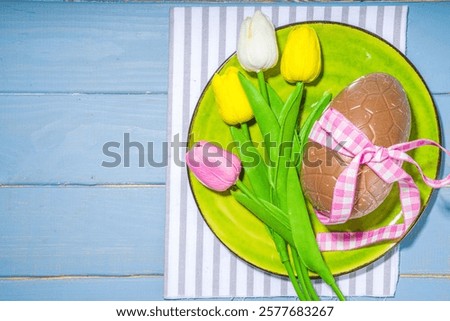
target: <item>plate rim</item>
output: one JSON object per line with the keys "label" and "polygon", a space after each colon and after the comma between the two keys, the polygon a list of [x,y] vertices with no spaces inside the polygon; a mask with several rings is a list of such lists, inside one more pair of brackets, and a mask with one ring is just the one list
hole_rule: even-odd
{"label": "plate rim", "polygon": [[[441,123],[436,105],[430,90],[422,75],[406,54],[401,51],[385,39],[375,33],[358,26],[352,25],[347,23],[323,20],[315,20],[313,21],[307,21],[295,22],[280,26],[275,28],[275,32],[288,28],[300,25],[335,25],[357,30],[375,38],[391,48],[412,68],[424,86],[434,111],[434,119],[437,125],[438,144],[442,144],[442,136]],[[362,264],[338,273],[332,273],[335,277],[351,273],[368,266],[387,254],[395,247],[399,245],[410,233],[416,225],[436,195],[436,189],[432,189],[427,198],[422,204],[422,208],[417,217],[402,237],[388,243],[387,248],[383,253],[368,261]],[[200,207],[199,202],[193,188],[192,180],[194,176],[187,166],[185,166],[191,193],[195,202],[197,208],[204,221],[213,234],[220,242],[224,246],[234,255],[246,263],[262,271],[275,275],[287,278],[287,274],[276,272],[266,268],[261,267],[251,262],[246,258],[234,250],[217,235],[217,233],[211,226]],[[186,149],[189,149],[191,142],[189,138],[192,132],[195,118],[206,93],[211,84],[213,76],[211,76],[203,88],[201,93],[195,105],[194,110],[190,119],[187,134],[187,144]],[[230,60],[237,54],[237,49],[226,58],[215,70],[213,75],[221,71]],[[437,178],[442,168],[442,153],[439,151],[437,162],[436,170],[433,178]],[[316,274],[310,272],[312,278],[319,278]],[[343,252],[341,249],[327,252]]]}

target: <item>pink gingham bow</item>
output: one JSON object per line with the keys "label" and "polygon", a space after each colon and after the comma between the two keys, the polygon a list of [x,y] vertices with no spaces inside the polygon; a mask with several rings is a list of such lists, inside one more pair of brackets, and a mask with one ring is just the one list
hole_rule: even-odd
{"label": "pink gingham bow", "polygon": [[410,162],[417,167],[425,183],[431,187],[438,188],[450,184],[450,175],[441,180],[434,180],[424,175],[420,167],[406,152],[419,147],[427,145],[435,146],[443,150],[450,156],[450,153],[437,143],[427,139],[419,139],[414,141],[397,144],[387,147],[376,146],[357,128],[338,111],[329,107],[324,113],[319,121],[314,125],[309,138],[313,141],[337,151],[341,154],[353,158],[338,178],[334,191],[331,212],[327,213],[316,211],[317,216],[321,222],[327,225],[344,223],[349,219],[352,211],[359,167],[364,164],[368,166],[384,181],[389,184],[399,182],[400,198],[404,219],[403,223],[390,225],[369,231],[347,232],[339,232],[317,233],[317,240],[321,249],[325,251],[336,250],[348,250],[362,247],[379,241],[398,238],[404,235],[418,216],[421,207],[419,190],[411,176],[403,170],[401,166],[404,161]]}

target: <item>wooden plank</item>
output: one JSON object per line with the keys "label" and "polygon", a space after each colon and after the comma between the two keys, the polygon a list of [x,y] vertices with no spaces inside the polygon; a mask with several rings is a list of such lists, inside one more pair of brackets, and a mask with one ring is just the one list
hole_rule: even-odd
{"label": "wooden plank", "polygon": [[[1,96],[3,116],[1,117],[0,136],[5,143],[0,146],[3,184],[41,184],[62,183],[67,184],[132,183],[165,182],[164,168],[138,167],[138,157],[131,158],[130,167],[104,168],[99,165],[104,160],[110,161],[101,154],[103,142],[115,139],[121,141],[124,131],[128,128],[134,128],[132,139],[138,141],[163,141],[165,109],[145,95],[130,96],[114,95],[47,96]],[[401,244],[402,249],[401,272],[406,273],[448,273],[450,269],[447,261],[450,256],[449,227],[448,213],[450,198],[449,191],[441,190],[413,231]],[[450,124],[450,114],[447,110],[450,105],[450,95],[437,95],[435,99],[439,108],[442,124]],[[29,189],[17,189],[16,198],[18,203],[27,202]],[[164,205],[164,194],[153,200],[161,209]],[[442,131],[446,142],[450,141],[450,131],[444,125]],[[450,159],[446,158],[444,169],[446,173],[450,172]],[[27,207],[16,207],[16,211],[23,215],[28,211]],[[72,199],[83,201],[84,194],[78,194]],[[2,215],[13,215],[7,207]],[[156,130],[147,129],[148,124],[154,124]],[[58,207],[52,206],[52,212],[58,212]],[[133,106],[133,112],[128,112],[129,106]],[[65,207],[65,203],[59,202],[60,206]],[[163,247],[163,239],[158,246]],[[153,106],[151,112],[146,111]]]}
{"label": "wooden plank", "polygon": [[[0,68],[2,75],[0,82],[0,92],[123,92],[167,92],[169,8],[176,5],[188,5],[184,3],[159,4],[155,3],[128,4],[124,3],[46,3],[42,2],[28,3],[7,2],[2,4],[0,15]],[[407,55],[420,71],[433,93],[450,92],[447,75],[450,70],[450,62],[445,56],[450,48],[450,34],[443,32],[435,37],[431,36],[438,30],[447,30],[447,18],[450,14],[450,5],[446,3],[408,3],[409,11],[409,21],[407,35]],[[354,2],[338,5],[359,5]],[[315,3],[312,5],[329,5]]]}
{"label": "wooden plank", "polygon": [[414,277],[400,277],[397,287],[397,290],[394,297],[386,298],[372,298],[366,297],[350,298],[350,300],[356,301],[364,301],[368,300],[372,301],[376,300],[399,301],[446,301],[450,300],[450,278]]}
{"label": "wooden plank", "polygon": [[450,189],[446,188],[439,191],[436,195],[429,207],[423,214],[419,221],[414,228],[401,243],[401,249],[400,272],[410,274],[445,274],[450,275],[450,236],[449,232],[450,228],[449,212],[450,206]]}
{"label": "wooden plank", "polygon": [[[181,163],[184,150],[181,144],[185,139],[181,137],[171,137],[171,142],[181,142],[175,145],[165,143],[167,127],[167,95],[0,95],[0,138],[3,142],[0,146],[0,184],[82,184],[86,185],[105,184],[163,184],[166,179],[165,174],[168,151],[177,151],[177,158]],[[443,124],[448,124],[450,120],[450,95],[434,95]],[[443,126],[444,145],[450,141],[450,132]],[[116,144],[107,148],[104,144]]]}
{"label": "wooden plank", "polygon": [[[122,278],[84,278],[50,279],[11,280],[5,279],[0,279],[0,300],[30,300],[34,301],[41,300],[58,301],[71,300],[91,301],[95,300],[112,301],[156,301],[163,300],[163,291],[164,281],[162,276],[156,277]],[[365,301],[370,300],[409,301],[450,301],[450,279],[412,277],[402,277],[399,281],[395,296],[391,298],[371,298],[367,297],[347,298],[351,300]],[[294,298],[276,297],[271,300],[291,300]],[[245,298],[249,301],[262,299]]]}
{"label": "wooden plank", "polygon": [[0,276],[50,276],[73,275],[126,275],[161,274],[163,270],[164,258],[164,231],[165,219],[164,188],[95,188],[75,187],[69,188],[39,187],[31,188],[0,188]]}
{"label": "wooden plank", "polygon": [[[105,188],[79,187],[65,188],[43,187],[29,188],[0,188],[0,276],[40,276],[77,275],[120,275],[162,273],[164,258],[165,188]],[[401,273],[413,273],[450,274],[448,263],[448,222],[447,211],[438,212],[433,210],[427,217],[423,217],[412,233],[402,242],[401,263]],[[422,222],[426,222],[426,226],[421,226]]]}
{"label": "wooden plank", "polygon": [[[2,3],[0,13],[0,92],[14,94],[0,96],[0,135],[2,139],[0,184],[57,184],[164,183],[164,170],[153,172],[154,168],[97,168],[104,155],[100,155],[104,141],[122,141],[124,130],[133,129],[131,139],[136,141],[161,140],[165,138],[165,96],[141,95],[55,95],[17,96],[13,93],[128,93],[165,92],[167,87],[168,25],[168,8],[172,5],[134,4]],[[7,278],[0,280],[0,299],[139,299],[150,300],[162,298],[162,277],[86,279],[10,279],[15,276],[100,275],[161,274],[163,261],[164,190],[145,188],[65,188],[32,187],[0,189],[0,275]],[[435,38],[436,30],[446,30],[449,5],[445,4],[409,4],[408,55],[420,71],[433,92],[449,93],[447,77],[450,63],[444,55],[448,51],[449,35],[444,33]],[[449,265],[448,232],[449,192],[444,190],[439,192],[429,211],[421,220],[413,233],[402,242],[401,273],[445,273],[448,277]],[[401,278],[396,299],[449,300],[449,282],[448,278]],[[450,124],[449,95],[436,95],[443,124]],[[444,125],[445,142],[449,142],[449,134]]]}
{"label": "wooden plank", "polygon": [[[0,95],[0,138],[2,142],[0,146],[0,184],[86,184],[145,183],[158,184],[165,181],[165,170],[163,160],[168,158],[163,143],[166,139],[167,95]],[[112,146],[105,148],[105,144],[117,144]]]}
{"label": "wooden plank", "polygon": [[448,58],[448,52],[450,52],[450,35],[448,21],[450,14],[450,3],[426,3],[408,3],[409,8],[407,34],[407,56],[415,65],[424,78],[432,93],[450,93],[450,83],[447,78],[450,73],[450,62]]}
{"label": "wooden plank", "polygon": [[401,277],[399,281],[397,291],[394,299],[401,301],[410,301],[414,300],[421,301],[450,301],[450,279],[447,274],[447,278],[443,278]]}
{"label": "wooden plank", "polygon": [[0,68],[2,75],[0,82],[0,92],[68,92],[72,93],[99,92],[167,92],[168,46],[168,5],[149,4],[103,3],[90,3],[2,2],[0,13]]}
{"label": "wooden plank", "polygon": [[154,301],[163,299],[163,277],[140,277],[138,278],[80,278],[56,279],[0,280],[0,300],[21,301],[46,301],[106,301]]}

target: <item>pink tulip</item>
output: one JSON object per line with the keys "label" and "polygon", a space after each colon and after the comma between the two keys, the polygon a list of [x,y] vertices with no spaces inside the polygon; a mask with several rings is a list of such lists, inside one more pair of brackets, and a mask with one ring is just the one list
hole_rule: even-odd
{"label": "pink tulip", "polygon": [[189,168],[201,183],[212,190],[219,191],[225,191],[235,184],[239,177],[241,169],[241,162],[237,156],[210,143],[205,141],[200,141],[193,146],[186,154],[186,162]]}

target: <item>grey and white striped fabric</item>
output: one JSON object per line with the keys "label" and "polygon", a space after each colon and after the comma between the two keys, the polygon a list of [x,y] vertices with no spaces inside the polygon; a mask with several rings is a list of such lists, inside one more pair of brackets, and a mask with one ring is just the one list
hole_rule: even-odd
{"label": "grey and white striped fabric", "polygon": [[[168,141],[186,140],[190,119],[204,86],[223,61],[236,50],[237,37],[240,24],[245,17],[251,16],[256,9],[260,9],[271,18],[276,26],[307,20],[328,20],[356,25],[379,35],[404,52],[406,45],[406,32],[407,6],[350,6],[322,7],[316,6],[221,7],[188,7],[172,8],[170,15],[169,123],[168,132]],[[280,277],[271,275],[249,265],[231,253],[213,234],[200,215],[194,201],[187,181],[186,168],[179,166],[180,154],[184,154],[184,149],[169,152],[169,165],[167,179],[166,261],[165,262],[165,298],[264,297],[277,297],[296,296],[288,280]],[[376,262],[364,268],[338,278],[341,289],[348,296],[390,296],[394,295],[398,278],[399,254],[396,248]],[[331,291],[318,280],[315,284],[321,296],[331,296]]]}

